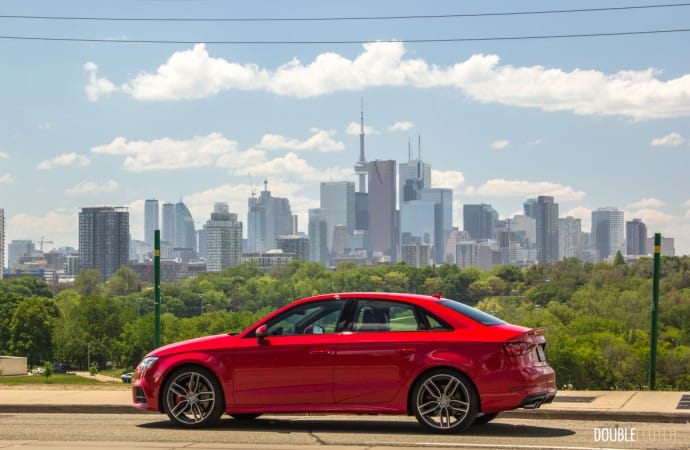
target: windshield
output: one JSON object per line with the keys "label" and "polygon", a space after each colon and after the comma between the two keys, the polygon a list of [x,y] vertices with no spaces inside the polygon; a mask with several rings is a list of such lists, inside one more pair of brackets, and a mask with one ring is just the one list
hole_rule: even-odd
{"label": "windshield", "polygon": [[506,322],[489,314],[455,300],[447,299],[443,299],[438,303],[444,306],[462,314],[482,324],[487,326],[505,324]]}

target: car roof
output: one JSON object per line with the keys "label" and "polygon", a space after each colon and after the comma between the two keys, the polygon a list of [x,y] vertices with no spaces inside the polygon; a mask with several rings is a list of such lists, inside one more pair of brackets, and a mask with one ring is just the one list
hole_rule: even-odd
{"label": "car roof", "polygon": [[363,299],[399,300],[408,301],[414,303],[424,303],[431,302],[435,303],[442,299],[441,294],[428,295],[408,293],[392,292],[369,292],[364,291],[360,292],[343,292],[323,294],[313,296],[297,300],[299,302],[338,299]]}

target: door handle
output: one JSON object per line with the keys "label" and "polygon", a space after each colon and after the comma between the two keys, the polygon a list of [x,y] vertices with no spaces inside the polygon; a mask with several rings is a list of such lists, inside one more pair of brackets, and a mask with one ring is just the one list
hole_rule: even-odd
{"label": "door handle", "polygon": [[415,349],[411,347],[402,347],[397,349],[398,353],[399,353],[404,356],[410,355],[415,353]]}

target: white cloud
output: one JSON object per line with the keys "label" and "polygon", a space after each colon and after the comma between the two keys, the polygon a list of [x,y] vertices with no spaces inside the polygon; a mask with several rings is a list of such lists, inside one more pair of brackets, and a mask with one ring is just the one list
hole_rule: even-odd
{"label": "white cloud", "polygon": [[490,145],[493,149],[503,149],[507,148],[510,144],[508,140],[503,139],[499,139],[492,142]]}
{"label": "white cloud", "polygon": [[388,131],[392,132],[407,131],[415,127],[414,123],[409,121],[400,121],[396,122],[392,125],[388,127]]}
{"label": "white cloud", "polygon": [[690,208],[690,199],[686,201],[681,205],[686,208]]}
{"label": "white cloud", "polygon": [[118,137],[108,144],[94,147],[90,150],[95,154],[126,155],[122,166],[126,171],[137,172],[160,170],[172,170],[188,168],[196,168],[216,165],[217,161],[223,157],[232,157],[238,156],[237,143],[227,139],[218,133],[212,133],[206,136],[198,136],[188,140],[175,140],[167,137],[150,141],[130,141],[123,137]]}
{"label": "white cloud", "polygon": [[96,64],[92,62],[86,62],[83,67],[89,74],[89,83],[85,86],[85,91],[89,100],[93,102],[99,100],[102,96],[107,95],[117,90],[117,88],[112,82],[105,78],[98,78],[97,74],[98,68]]}
{"label": "white cloud", "polygon": [[[351,122],[347,127],[345,131],[346,134],[356,136],[360,135],[361,131],[361,123]],[[378,130],[368,125],[364,125],[364,131],[365,135],[377,135],[382,134]]]}
{"label": "white cloud", "polygon": [[284,156],[247,165],[241,169],[246,173],[250,173],[254,176],[268,177],[275,176],[283,178],[287,177],[296,178],[303,181],[325,181],[349,179],[354,175],[353,169],[349,168],[344,169],[335,167],[323,169],[313,167],[305,160],[299,157],[293,152],[289,152]]}
{"label": "white cloud", "polygon": [[12,175],[8,173],[0,175],[0,185],[5,184],[10,184],[14,183],[14,179]]}
{"label": "white cloud", "polygon": [[315,134],[306,140],[302,141],[295,139],[290,139],[281,135],[273,134],[267,134],[262,137],[258,147],[265,149],[285,149],[298,151],[309,150],[315,150],[325,152],[341,151],[345,149],[344,143],[333,139],[334,131],[314,130]]}
{"label": "white cloud", "polygon": [[542,195],[546,195],[553,196],[556,202],[563,201],[578,201],[583,199],[587,194],[582,191],[576,191],[572,187],[550,182],[534,182],[518,180],[492,179],[478,187],[467,187],[465,194],[471,196],[500,197],[520,197],[524,198],[535,197]]}
{"label": "white cloud", "polygon": [[11,216],[7,219],[7,231],[6,236],[10,239],[27,239],[39,242],[42,236],[45,240],[51,240],[57,243],[61,246],[68,246],[77,247],[78,237],[78,210],[59,210],[50,211],[43,216],[34,216],[22,213]]}
{"label": "white cloud", "polygon": [[10,157],[11,156],[7,153],[5,152],[1,152],[0,150],[0,158],[3,159],[9,159]]}
{"label": "white cloud", "polygon": [[656,138],[651,140],[651,146],[656,147],[678,147],[683,145],[686,143],[686,139],[676,132],[672,132],[662,137]]}
{"label": "white cloud", "polygon": [[635,209],[654,208],[658,209],[665,206],[665,202],[661,200],[653,198],[646,198],[630,204],[626,207],[631,210]]}
{"label": "white cloud", "polygon": [[119,186],[117,182],[112,179],[100,184],[92,181],[83,181],[72,187],[65,189],[65,194],[72,196],[86,195],[88,196],[117,191]]}
{"label": "white cloud", "polygon": [[464,174],[459,171],[444,171],[436,170],[432,169],[432,183],[434,187],[444,188],[456,190],[460,189],[464,185],[465,181]]}
{"label": "white cloud", "polygon": [[528,145],[533,146],[541,145],[544,141],[544,139],[542,138],[537,138],[537,139],[530,141],[527,142]]}
{"label": "white cloud", "polygon": [[[118,89],[139,100],[173,100],[206,98],[228,90],[263,90],[277,95],[304,98],[326,95],[344,91],[360,91],[367,88],[382,86],[397,87],[404,86],[420,88],[455,87],[471,99],[484,103],[496,103],[524,108],[536,108],[548,111],[568,111],[581,115],[620,116],[638,119],[690,116],[690,105],[687,101],[690,91],[690,74],[663,81],[656,69],[626,70],[609,74],[594,70],[576,69],[570,71],[540,66],[519,67],[500,64],[499,55],[478,54],[447,67],[440,67],[421,59],[405,58],[406,48],[402,42],[376,42],[364,44],[362,52],[352,60],[332,52],[320,53],[308,65],[294,59],[272,70],[252,64],[240,64],[210,56],[204,44],[197,44],[192,49],[175,52],[153,73],[142,72]],[[86,63],[85,68],[90,74],[90,82],[86,89],[90,99],[94,100],[116,89],[110,81],[96,76],[96,64]]]}
{"label": "white cloud", "polygon": [[49,170],[58,167],[83,167],[88,166],[91,162],[87,156],[81,155],[73,152],[70,153],[59,155],[54,158],[40,162],[37,168],[41,170]]}

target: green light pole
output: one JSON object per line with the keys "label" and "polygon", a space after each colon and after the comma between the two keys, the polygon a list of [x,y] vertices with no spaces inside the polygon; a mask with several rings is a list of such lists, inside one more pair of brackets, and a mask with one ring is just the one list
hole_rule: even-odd
{"label": "green light pole", "polygon": [[656,364],[657,348],[658,318],[659,290],[660,264],[661,242],[661,233],[655,233],[654,238],[653,282],[653,292],[651,316],[650,354],[649,367],[649,387],[650,391],[654,391],[656,386]]}
{"label": "green light pole", "polygon": [[155,347],[157,348],[161,346],[161,336],[160,299],[160,230],[154,230],[154,302],[155,310],[154,319],[155,323],[154,340]]}

